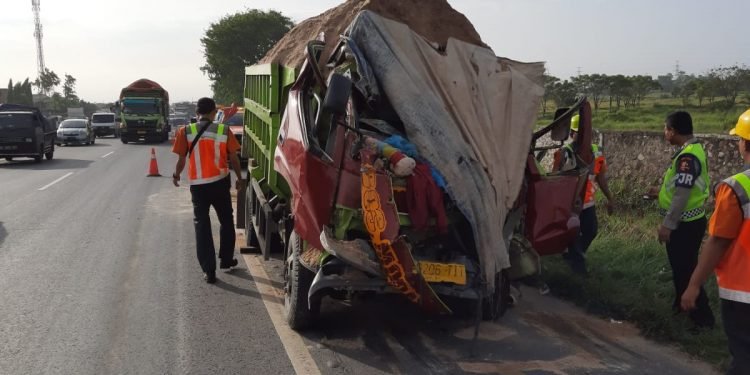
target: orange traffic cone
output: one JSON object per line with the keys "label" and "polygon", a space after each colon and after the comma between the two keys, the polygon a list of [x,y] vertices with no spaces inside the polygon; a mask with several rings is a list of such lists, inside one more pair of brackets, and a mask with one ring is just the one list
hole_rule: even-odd
{"label": "orange traffic cone", "polygon": [[151,158],[149,168],[148,177],[159,176],[161,176],[158,170],[157,162],[154,148],[152,148],[151,151]]}

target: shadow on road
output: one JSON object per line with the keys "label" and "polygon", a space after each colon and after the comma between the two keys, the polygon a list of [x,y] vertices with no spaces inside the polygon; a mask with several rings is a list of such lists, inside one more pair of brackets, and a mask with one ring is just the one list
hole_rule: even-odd
{"label": "shadow on road", "polygon": [[0,169],[17,169],[40,170],[76,169],[80,169],[88,167],[93,162],[92,160],[70,159],[61,159],[45,160],[40,163],[35,163],[33,159],[26,160],[15,160],[8,162],[0,163]]}
{"label": "shadow on road", "polygon": [[255,298],[262,299],[261,295],[257,292],[249,289],[238,287],[227,282],[222,279],[227,277],[219,274],[217,277],[218,281],[214,285],[219,288],[236,294]]}

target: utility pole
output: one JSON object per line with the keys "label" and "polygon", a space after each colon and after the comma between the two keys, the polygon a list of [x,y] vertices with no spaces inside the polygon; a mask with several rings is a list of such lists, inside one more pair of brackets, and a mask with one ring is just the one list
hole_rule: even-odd
{"label": "utility pole", "polygon": [[[42,76],[46,71],[44,59],[43,52],[42,36],[43,37],[41,20],[40,17],[40,0],[32,0],[32,9],[34,14],[35,22],[35,29],[34,36],[36,40],[37,54],[37,61],[38,77],[40,80]],[[48,94],[45,91],[44,94]]]}
{"label": "utility pole", "polygon": [[680,71],[681,73],[680,67],[679,60],[677,60],[675,66],[675,79],[680,76]]}

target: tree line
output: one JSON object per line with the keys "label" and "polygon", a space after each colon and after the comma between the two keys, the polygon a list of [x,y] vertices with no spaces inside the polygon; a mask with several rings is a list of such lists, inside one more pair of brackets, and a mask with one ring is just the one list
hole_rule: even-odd
{"label": "tree line", "polygon": [[[94,112],[98,109],[96,105],[80,99],[77,94],[75,87],[77,79],[68,74],[64,74],[63,80],[53,71],[49,69],[45,69],[35,81],[31,82],[28,77],[22,82],[17,82],[14,84],[12,79],[9,80],[8,85],[6,102],[10,104],[16,104],[32,106],[37,106],[44,112],[48,114],[65,114],[68,107],[83,107],[85,113],[89,114]],[[34,103],[32,90],[32,86],[37,88],[39,94],[44,95],[44,99],[40,100],[38,103]],[[62,84],[60,93],[55,89]]]}
{"label": "tree line", "polygon": [[623,107],[638,107],[646,95],[655,90],[660,90],[676,98],[681,98],[684,105],[688,105],[691,98],[697,99],[699,107],[706,103],[714,103],[717,98],[721,98],[720,104],[730,107],[736,104],[741,92],[750,89],[750,69],[743,65],[726,66],[716,67],[701,75],[689,75],[681,71],[659,76],[655,79],[647,75],[626,76],[622,75],[588,74],[573,77],[569,80],[562,80],[551,75],[544,75],[545,93],[543,99],[542,113],[546,115],[546,104],[550,99],[559,107],[570,106],[579,95],[586,95],[592,103],[596,111],[604,100],[609,101],[609,111],[615,111]]}

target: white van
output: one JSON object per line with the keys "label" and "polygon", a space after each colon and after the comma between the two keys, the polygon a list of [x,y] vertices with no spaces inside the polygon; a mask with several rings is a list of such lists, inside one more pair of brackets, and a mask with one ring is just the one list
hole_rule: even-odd
{"label": "white van", "polygon": [[94,130],[95,135],[99,137],[106,135],[112,135],[116,137],[119,135],[118,126],[116,121],[116,117],[114,113],[106,112],[97,112],[92,115],[91,119],[91,123]]}

